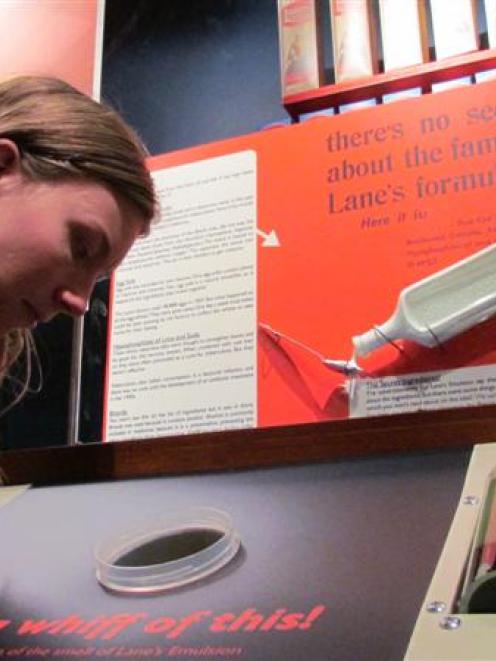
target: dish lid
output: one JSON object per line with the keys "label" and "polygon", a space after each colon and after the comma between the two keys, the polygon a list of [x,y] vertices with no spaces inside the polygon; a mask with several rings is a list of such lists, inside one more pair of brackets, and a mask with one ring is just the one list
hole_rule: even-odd
{"label": "dish lid", "polygon": [[240,546],[240,539],[227,513],[213,508],[199,507],[185,510],[172,511],[139,527],[117,535],[101,543],[95,550],[96,576],[101,585],[113,591],[140,593],[151,593],[181,586],[205,577],[220,569],[235,556]]}

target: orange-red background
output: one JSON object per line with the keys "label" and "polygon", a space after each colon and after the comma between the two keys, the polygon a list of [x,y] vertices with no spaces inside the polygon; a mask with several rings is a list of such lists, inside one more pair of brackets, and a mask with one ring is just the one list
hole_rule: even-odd
{"label": "orange-red background", "polygon": [[[478,250],[496,239],[496,213],[490,222],[472,224],[481,234],[456,236],[468,228],[460,222],[492,214],[496,190],[494,186],[418,200],[414,183],[418,176],[431,179],[494,169],[494,153],[453,162],[447,147],[452,137],[472,141],[496,134],[496,82],[488,82],[469,89],[462,88],[328,118],[315,119],[304,124],[271,130],[156,157],[149,161],[154,170],[252,148],[257,154],[258,228],[266,232],[275,229],[281,242],[280,248],[265,248],[258,244],[258,321],[302,342],[329,358],[348,359],[352,350],[351,337],[367,330],[374,324],[384,322],[394,310],[399,292],[406,286]],[[343,377],[331,372],[309,353],[260,330],[258,348],[258,425],[293,424],[348,416],[348,408]],[[395,374],[491,363],[496,359],[495,323],[489,321],[447,343],[442,349],[424,349],[410,344],[402,355],[390,346],[374,354],[363,363],[371,375]],[[333,191],[340,205],[347,195],[399,185],[406,191],[404,200],[357,211],[329,214],[329,193]],[[404,137],[332,153],[327,149],[327,138],[332,133],[351,134],[400,122]],[[327,182],[328,169],[345,158],[350,162],[369,161],[390,155],[393,171],[356,178],[332,185]],[[446,241],[434,245],[450,245],[449,249],[413,259],[407,256],[407,241],[446,234]],[[443,155],[440,162],[409,169],[404,165],[404,151],[416,145],[424,150],[439,147]],[[420,127],[423,118],[446,115],[450,126],[422,134]],[[366,230],[360,228],[361,221],[368,217],[389,217],[389,224]],[[488,121],[467,122],[467,109],[484,106]],[[405,214],[405,221],[397,222],[398,214]]]}
{"label": "orange-red background", "polygon": [[0,5],[0,21],[2,33],[0,41],[0,78],[21,73],[48,75],[60,77],[88,94],[92,95],[94,75],[100,71],[100,61],[95,61],[96,29],[98,4],[97,0],[1,0]]}

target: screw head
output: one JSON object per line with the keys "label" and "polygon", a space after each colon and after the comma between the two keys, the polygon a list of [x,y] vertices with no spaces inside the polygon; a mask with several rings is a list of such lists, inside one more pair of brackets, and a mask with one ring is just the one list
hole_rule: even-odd
{"label": "screw head", "polygon": [[440,621],[439,626],[446,630],[453,630],[458,629],[461,625],[461,619],[457,617],[453,616],[446,616]]}
{"label": "screw head", "polygon": [[446,605],[444,602],[438,601],[432,601],[426,606],[426,610],[431,613],[438,613],[442,612],[446,609]]}
{"label": "screw head", "polygon": [[469,505],[473,506],[479,504],[480,500],[477,496],[470,495],[463,497],[462,503],[465,505]]}

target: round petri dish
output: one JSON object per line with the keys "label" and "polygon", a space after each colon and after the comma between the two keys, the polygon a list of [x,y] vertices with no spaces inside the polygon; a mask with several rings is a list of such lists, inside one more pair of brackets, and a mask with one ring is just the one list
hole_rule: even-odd
{"label": "round petri dish", "polygon": [[98,545],[95,550],[96,576],[100,584],[111,591],[142,594],[158,592],[182,586],[205,577],[217,571],[231,560],[239,550],[240,538],[228,514],[213,508],[198,507],[186,510],[171,512],[144,525],[115,536]]}

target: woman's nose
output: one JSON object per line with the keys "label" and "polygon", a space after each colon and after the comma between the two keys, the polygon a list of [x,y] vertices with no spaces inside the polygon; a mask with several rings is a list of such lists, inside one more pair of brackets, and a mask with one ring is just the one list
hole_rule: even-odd
{"label": "woman's nose", "polygon": [[72,291],[68,289],[58,289],[55,295],[57,304],[61,307],[63,311],[74,316],[82,316],[88,308],[89,296],[85,296]]}

